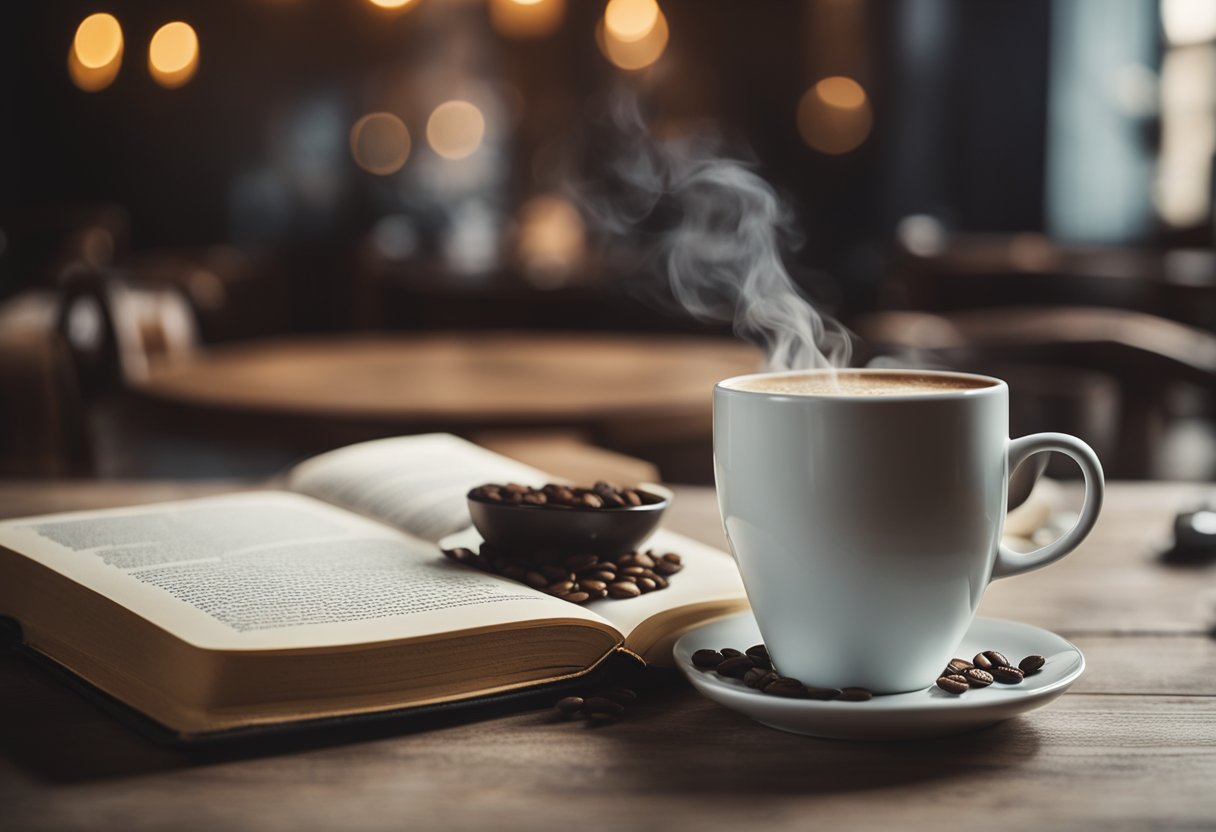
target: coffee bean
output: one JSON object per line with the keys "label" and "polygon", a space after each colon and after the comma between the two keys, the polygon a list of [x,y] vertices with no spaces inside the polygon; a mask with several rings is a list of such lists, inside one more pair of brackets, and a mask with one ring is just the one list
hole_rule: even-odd
{"label": "coffee bean", "polygon": [[986,687],[992,684],[994,679],[991,673],[975,666],[964,674],[966,680],[971,687]]}
{"label": "coffee bean", "polygon": [[734,656],[736,657],[725,658],[721,663],[716,666],[715,670],[718,674],[729,677],[742,679],[748,670],[754,669],[754,665],[750,657],[744,656]]}
{"label": "coffee bean", "polygon": [[612,699],[602,696],[594,696],[586,699],[582,707],[583,711],[589,714],[596,713],[603,713],[618,716],[624,714],[625,710],[622,704]]}
{"label": "coffee bean", "polygon": [[536,571],[527,571],[524,576],[524,582],[530,586],[538,589],[546,587],[549,583],[549,579],[544,575]]}
{"label": "coffee bean", "polygon": [[600,696],[613,700],[624,706],[636,701],[638,697],[637,693],[631,689],[620,687],[614,687],[601,692]]}
{"label": "coffee bean", "polygon": [[574,714],[581,710],[584,704],[583,698],[576,696],[570,696],[559,700],[555,705],[556,710],[565,715],[569,716]]}
{"label": "coffee bean", "polygon": [[581,495],[580,501],[582,506],[590,508],[599,508],[603,507],[604,503],[603,499],[596,494],[588,492]]}
{"label": "coffee bean", "polygon": [[536,492],[524,494],[522,497],[522,502],[526,504],[539,506],[547,504],[547,497],[544,493]]}
{"label": "coffee bean", "polygon": [[609,596],[616,599],[622,599],[640,596],[641,591],[635,584],[626,582],[617,582],[608,585],[607,590]]}
{"label": "coffee bean", "polygon": [[951,659],[942,675],[944,676],[951,675],[960,675],[975,666],[972,662],[959,658]]}
{"label": "coffee bean", "polygon": [[682,557],[676,553],[667,553],[662,555],[662,560],[673,564],[679,565],[682,564]]}
{"label": "coffee bean", "polygon": [[726,647],[719,650],[722,655],[727,658],[735,657],[744,655],[743,652],[733,648]]}
{"label": "coffee bean", "polygon": [[623,575],[636,576],[642,576],[646,574],[646,569],[639,566],[627,566],[629,567],[624,567],[618,570],[618,574]]}
{"label": "coffee bean", "polygon": [[580,604],[587,602],[591,597],[589,593],[583,592],[573,592],[562,597],[563,599],[571,603]]}
{"label": "coffee bean", "polygon": [[658,584],[653,579],[645,577],[639,577],[636,584],[642,592],[648,592],[658,589]]}
{"label": "coffee bean", "polygon": [[872,692],[866,688],[856,687],[848,687],[841,689],[841,694],[839,698],[842,701],[869,701],[873,696]]}
{"label": "coffee bean", "polygon": [[994,667],[990,672],[996,682],[1007,684],[1017,684],[1023,681],[1024,675],[1023,671],[1017,668],[1002,665]]}
{"label": "coffee bean", "polygon": [[633,560],[633,564],[647,569],[651,569],[656,565],[654,560],[650,555],[643,553],[635,553]]}
{"label": "coffee bean", "polygon": [[622,495],[628,504],[635,507],[642,505],[642,501],[637,492],[632,490],[625,490]]}
{"label": "coffee bean", "polygon": [[843,692],[839,689],[833,688],[829,688],[807,687],[807,697],[815,700],[828,701],[839,698]]}
{"label": "coffee bean", "polygon": [[994,667],[1007,666],[1010,664],[1002,653],[990,650],[984,651],[976,655],[973,660],[974,666],[982,670],[989,671]]}
{"label": "coffee bean", "polygon": [[649,576],[657,585],[659,589],[664,589],[668,587],[669,583],[667,579],[660,575]]}
{"label": "coffee bean", "polygon": [[527,493],[532,490],[528,487],[517,483],[509,483],[502,488],[508,492],[522,494]]}
{"label": "coffee bean", "polygon": [[553,565],[544,565],[539,567],[538,571],[551,583],[569,579],[570,572],[562,567]]}
{"label": "coffee bean", "polygon": [[550,585],[544,590],[548,593],[553,595],[564,596],[575,590],[576,582],[569,580],[565,580]]}
{"label": "coffee bean", "polygon": [[763,687],[763,692],[770,695],[792,698],[806,699],[808,695],[806,688],[799,680],[786,677],[779,677]]}
{"label": "coffee bean", "polygon": [[753,667],[744,674],[743,681],[748,687],[761,689],[771,682],[777,679],[778,675],[773,670],[760,667]]}
{"label": "coffee bean", "polygon": [[951,694],[959,695],[967,691],[970,686],[967,679],[961,675],[954,674],[938,678],[936,682],[937,687]]}
{"label": "coffee bean", "polygon": [[759,658],[768,661],[770,658],[766,646],[761,643],[748,648],[745,652],[745,654],[754,658]]}
{"label": "coffee bean", "polygon": [[577,554],[566,558],[562,564],[566,569],[577,573],[580,570],[596,566],[599,562],[599,558],[593,554]]}
{"label": "coffee bean", "polygon": [[580,586],[580,591],[586,591],[589,595],[591,600],[597,600],[608,597],[607,589],[595,590],[582,590]]}
{"label": "coffee bean", "polygon": [[718,651],[710,649],[700,649],[693,653],[691,659],[694,666],[703,669],[710,669],[716,666],[723,661],[724,657]]}
{"label": "coffee bean", "polygon": [[592,579],[609,583],[616,580],[616,572],[599,569],[601,570],[587,573],[587,577]]}
{"label": "coffee bean", "polygon": [[1026,675],[1030,675],[1036,673],[1044,666],[1046,659],[1040,655],[1028,655],[1019,662],[1018,668]]}
{"label": "coffee bean", "polygon": [[580,579],[577,584],[581,590],[590,592],[606,590],[608,585],[602,581],[590,579]]}

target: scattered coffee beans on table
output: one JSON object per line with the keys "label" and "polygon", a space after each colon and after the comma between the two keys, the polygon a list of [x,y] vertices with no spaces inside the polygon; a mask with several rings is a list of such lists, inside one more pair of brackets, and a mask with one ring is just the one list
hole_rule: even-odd
{"label": "scattered coffee beans on table", "polygon": [[600,480],[593,487],[569,486],[550,483],[538,489],[516,483],[498,484],[490,483],[472,489],[468,494],[469,498],[483,502],[547,507],[557,509],[581,508],[606,509],[628,508],[664,502],[664,497],[636,488],[621,488]]}
{"label": "scattered coffee beans on table", "polygon": [[741,679],[745,685],[769,695],[788,698],[849,701],[864,701],[872,698],[872,693],[865,688],[853,687],[840,689],[809,686],[796,678],[780,676],[774,669],[765,645],[757,644],[742,652],[732,648],[724,648],[720,650],[702,649],[694,652],[691,659],[695,667],[707,672],[712,671],[729,678]]}
{"label": "scattered coffee beans on table", "polygon": [[671,577],[683,568],[681,556],[675,553],[659,553],[654,550],[628,552],[609,560],[590,554],[536,551],[523,552],[504,549],[484,542],[477,553],[465,547],[443,550],[443,554],[454,561],[517,581],[572,603],[581,604],[604,598],[624,600],[667,588]]}
{"label": "scattered coffee beans on table", "polygon": [[970,661],[956,657],[950,661],[936,682],[938,688],[954,695],[960,695],[970,689],[986,687],[994,683],[1007,684],[1019,684],[1027,676],[1038,672],[1044,665],[1046,660],[1044,656],[1033,655],[1023,658],[1015,668],[1004,655],[997,651],[989,650],[978,654]]}
{"label": "scattered coffee beans on table", "polygon": [[585,717],[589,722],[601,724],[613,722],[625,715],[627,706],[637,699],[637,693],[629,688],[614,687],[585,696],[569,696],[558,701],[554,706],[557,713],[566,718]]}

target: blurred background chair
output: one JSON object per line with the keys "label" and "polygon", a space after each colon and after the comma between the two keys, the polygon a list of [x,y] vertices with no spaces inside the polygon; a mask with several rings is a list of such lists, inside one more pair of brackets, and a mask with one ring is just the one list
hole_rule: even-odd
{"label": "blurred background chair", "polygon": [[1216,475],[1216,433],[1213,409],[1216,390],[1216,335],[1156,316],[1119,309],[1061,306],[1010,306],[939,314],[907,311],[876,313],[853,323],[874,356],[890,356],[890,361],[917,366],[962,369],[1005,377],[1011,387],[1011,429],[1014,435],[1043,430],[1073,432],[1094,445],[1112,477],[1155,477],[1203,479]]}

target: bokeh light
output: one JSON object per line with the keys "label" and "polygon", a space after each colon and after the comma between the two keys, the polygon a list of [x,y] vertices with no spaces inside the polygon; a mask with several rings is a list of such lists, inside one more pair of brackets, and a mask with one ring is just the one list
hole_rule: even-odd
{"label": "bokeh light", "polygon": [[115,79],[121,66],[124,44],[121,26],[114,16],[106,13],[98,13],[87,16],[78,26],[68,56],[68,73],[74,84],[84,91],[94,92],[108,87]]}
{"label": "bokeh light", "polygon": [[368,0],[372,5],[382,9],[395,10],[402,9],[412,4],[415,0]]}
{"label": "bokeh light", "polygon": [[873,120],[872,111],[864,88],[856,80],[843,76],[832,76],[819,81],[802,96],[797,109],[797,126],[804,141],[812,148],[822,153],[834,155],[848,153],[862,144],[870,134]]}
{"label": "bokeh light", "polygon": [[350,149],[355,162],[366,171],[380,175],[387,175],[396,172],[405,164],[411,149],[410,135],[404,123],[395,115],[385,112],[375,112],[364,115],[352,127],[350,133]]}
{"label": "bokeh light", "polygon": [[433,150],[441,157],[451,160],[460,160],[472,155],[481,145],[485,132],[485,120],[480,110],[470,102],[462,100],[452,100],[440,104],[432,113],[427,123],[426,130],[428,142]]}
{"label": "bokeh light", "polygon": [[633,43],[641,40],[651,33],[658,24],[661,12],[656,0],[610,0],[605,9],[603,20],[607,35],[622,43]]}
{"label": "bokeh light", "polygon": [[181,87],[190,81],[197,71],[199,62],[199,41],[194,29],[187,23],[180,21],[174,21],[161,26],[153,36],[149,44],[148,61],[149,70],[153,78],[160,86],[171,89]]}
{"label": "bokeh light", "polygon": [[597,24],[596,39],[603,54],[618,68],[631,71],[643,69],[653,64],[661,57],[667,46],[669,33],[666,17],[656,8],[656,16],[654,24],[640,39],[632,41],[621,40],[610,32],[604,19]]}
{"label": "bokeh light", "polygon": [[565,0],[490,0],[489,9],[491,22],[497,32],[503,36],[515,38],[532,38],[546,36],[556,31],[562,22],[565,6]]}
{"label": "bokeh light", "polygon": [[567,282],[584,260],[586,244],[586,230],[581,214],[569,199],[555,194],[544,194],[529,200],[520,208],[517,253],[526,278],[538,288],[555,288]]}

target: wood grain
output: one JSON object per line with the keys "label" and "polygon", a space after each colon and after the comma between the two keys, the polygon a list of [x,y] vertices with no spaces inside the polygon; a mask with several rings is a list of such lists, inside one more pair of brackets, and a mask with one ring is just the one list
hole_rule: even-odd
{"label": "wood grain", "polygon": [[[625,721],[602,730],[555,720],[547,712],[529,712],[477,722],[435,721],[427,729],[359,737],[347,742],[193,756],[154,748],[69,691],[13,658],[0,658],[0,828],[7,830],[162,829],[352,830],[409,829],[478,830],[803,830],[811,828],[1118,830],[1213,828],[1216,814],[1216,644],[1203,633],[1213,569],[1166,569],[1156,558],[1175,512],[1212,493],[1210,488],[1180,485],[1113,484],[1099,529],[1082,549],[1055,567],[993,586],[983,611],[1057,628],[1071,636],[1088,658],[1088,671],[1069,694],[1046,708],[978,733],[928,742],[874,744],[821,741],[771,731],[699,697],[681,683],[667,682],[644,694]],[[7,515],[163,499],[227,490],[233,483],[175,484],[0,484],[0,513]],[[709,489],[679,489],[669,523],[678,530],[720,545],[720,527]]]}

